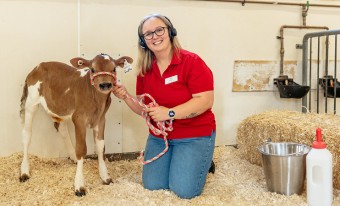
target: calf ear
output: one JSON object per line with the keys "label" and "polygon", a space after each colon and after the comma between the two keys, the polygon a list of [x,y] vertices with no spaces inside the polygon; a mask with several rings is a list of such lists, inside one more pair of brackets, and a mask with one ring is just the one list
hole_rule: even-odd
{"label": "calf ear", "polygon": [[124,64],[125,60],[129,63],[131,64],[133,61],[134,60],[130,57],[126,56],[123,56],[119,58],[120,59],[115,60],[116,65],[117,65],[122,68],[124,67]]}
{"label": "calf ear", "polygon": [[74,58],[70,60],[70,62],[75,68],[80,69],[87,67],[91,66],[90,65],[90,61],[82,58],[80,57],[76,57],[78,58]]}

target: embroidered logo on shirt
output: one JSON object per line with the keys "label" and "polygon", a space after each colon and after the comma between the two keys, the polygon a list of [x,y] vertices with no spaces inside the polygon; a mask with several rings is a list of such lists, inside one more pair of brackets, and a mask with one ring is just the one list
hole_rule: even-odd
{"label": "embroidered logo on shirt", "polygon": [[166,78],[165,81],[165,83],[166,85],[174,82],[178,81],[178,75],[174,75],[174,76]]}

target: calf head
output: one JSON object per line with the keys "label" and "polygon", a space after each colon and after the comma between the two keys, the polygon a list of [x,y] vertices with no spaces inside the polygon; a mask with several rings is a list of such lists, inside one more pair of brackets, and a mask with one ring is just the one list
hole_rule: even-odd
{"label": "calf head", "polygon": [[110,93],[112,88],[116,85],[116,66],[123,68],[125,61],[129,63],[133,62],[132,58],[127,56],[123,56],[115,60],[107,54],[99,54],[95,58],[91,60],[87,60],[83,58],[79,57],[71,59],[70,62],[76,69],[89,68],[91,83],[99,92],[106,94]]}

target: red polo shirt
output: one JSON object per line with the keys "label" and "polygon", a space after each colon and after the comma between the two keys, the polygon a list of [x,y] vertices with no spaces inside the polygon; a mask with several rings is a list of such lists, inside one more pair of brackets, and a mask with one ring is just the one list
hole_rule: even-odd
{"label": "red polo shirt", "polygon": [[[202,59],[197,55],[191,52],[184,50],[180,50],[180,54],[178,58],[176,54],[173,55],[171,63],[161,77],[159,69],[155,59],[152,65],[152,69],[142,77],[143,76],[137,76],[136,93],[138,96],[146,93],[150,94],[160,106],[171,108],[184,103],[191,99],[193,94],[213,90],[214,88],[212,72]],[[210,108],[209,110],[200,115],[192,118],[184,119],[175,119],[173,122],[173,131],[168,133],[168,139],[189,138],[193,137],[210,136],[212,131],[216,130],[215,118]],[[151,103],[148,97],[145,101],[146,104]],[[153,135],[163,138],[162,135],[154,135],[150,129],[150,131]],[[152,125],[156,125],[154,121]]]}

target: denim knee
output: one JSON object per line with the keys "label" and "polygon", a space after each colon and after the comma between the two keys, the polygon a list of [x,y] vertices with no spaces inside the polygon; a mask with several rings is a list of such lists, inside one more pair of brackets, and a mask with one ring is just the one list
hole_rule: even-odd
{"label": "denim knee", "polygon": [[164,184],[157,182],[153,181],[153,182],[148,181],[144,181],[143,184],[143,186],[144,188],[152,191],[153,190],[168,189],[169,189],[166,184]]}
{"label": "denim knee", "polygon": [[177,187],[170,186],[170,190],[176,194],[179,197],[183,199],[191,199],[197,196],[199,196],[202,192],[203,188],[200,188],[198,191],[197,188],[189,188],[184,186],[180,187],[181,186]]}
{"label": "denim knee", "polygon": [[173,157],[171,163],[169,178],[169,184],[170,190],[174,192],[178,197],[185,199],[190,199],[194,197],[198,196],[202,193],[206,180],[209,169],[211,163],[214,150],[215,136],[215,132],[210,136],[177,141],[177,145],[174,146],[173,151]]}
{"label": "denim knee", "polygon": [[[162,156],[158,159],[150,163],[143,166],[142,179],[144,188],[151,190],[165,189],[169,189],[169,171],[171,156],[171,148]],[[145,151],[145,160],[149,160],[159,154],[165,148],[164,142],[162,139],[149,135]]]}

